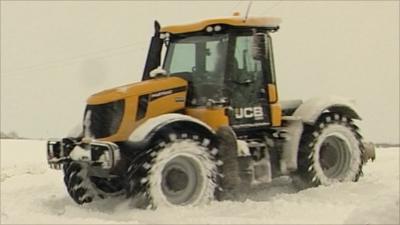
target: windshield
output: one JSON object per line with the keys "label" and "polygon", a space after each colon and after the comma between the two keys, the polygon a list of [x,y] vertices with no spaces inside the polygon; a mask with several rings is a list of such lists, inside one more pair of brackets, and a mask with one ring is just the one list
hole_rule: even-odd
{"label": "windshield", "polygon": [[220,35],[204,36],[195,36],[171,40],[169,44],[164,64],[164,69],[172,76],[179,76],[189,81],[192,89],[193,90],[189,97],[189,104],[194,105],[205,105],[209,99],[220,101],[223,96],[222,89],[224,81],[224,77],[226,66],[226,60],[228,41],[228,35],[224,34],[218,34]]}

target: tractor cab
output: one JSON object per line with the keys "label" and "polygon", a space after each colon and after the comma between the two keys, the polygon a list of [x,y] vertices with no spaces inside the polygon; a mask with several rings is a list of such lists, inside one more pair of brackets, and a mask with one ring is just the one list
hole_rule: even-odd
{"label": "tractor cab", "polygon": [[156,22],[156,31],[152,41],[143,78],[143,80],[151,79],[150,71],[160,66],[166,76],[179,77],[189,82],[187,101],[187,114],[196,117],[200,117],[200,113],[195,112],[202,110],[201,120],[207,120],[204,112],[208,110],[216,110],[216,108],[228,108],[225,113],[228,118],[230,126],[235,129],[258,127],[280,126],[281,110],[278,104],[271,38],[269,34],[278,30],[279,19],[273,18],[263,18],[252,17],[245,19],[236,15],[235,17],[207,20],[192,24],[161,27]]}

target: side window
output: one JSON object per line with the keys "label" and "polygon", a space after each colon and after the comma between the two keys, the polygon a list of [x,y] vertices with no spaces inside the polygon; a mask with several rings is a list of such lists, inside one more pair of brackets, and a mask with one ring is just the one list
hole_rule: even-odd
{"label": "side window", "polygon": [[215,71],[216,69],[216,63],[214,62],[217,62],[217,46],[218,42],[214,41],[212,42],[210,42],[206,43],[206,71]]}
{"label": "side window", "polygon": [[245,75],[253,74],[257,72],[261,72],[262,69],[260,61],[254,60],[251,54],[252,42],[252,36],[240,36],[236,39],[235,60],[237,61],[237,65],[239,69],[245,73]]}
{"label": "side window", "polygon": [[173,57],[171,62],[169,68],[168,67],[169,72],[174,72],[172,73],[179,72],[192,72],[192,68],[195,67],[195,46],[192,42],[187,44],[179,44],[174,46],[172,50],[174,55],[178,55],[181,57]]}
{"label": "side window", "polygon": [[227,46],[227,38],[215,41],[210,41],[206,43],[206,70],[207,72],[216,73],[220,73],[221,79],[222,77],[225,69],[225,65]]}

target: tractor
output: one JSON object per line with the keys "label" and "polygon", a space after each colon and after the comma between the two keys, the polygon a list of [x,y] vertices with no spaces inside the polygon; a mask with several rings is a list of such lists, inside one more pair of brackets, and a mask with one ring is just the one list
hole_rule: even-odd
{"label": "tractor", "polygon": [[341,97],[315,98],[305,101],[299,100],[279,101],[271,36],[279,29],[280,19],[271,17],[243,17],[237,14],[230,17],[209,19],[194,23],[161,27],[156,20],[154,24],[155,31],[151,40],[141,81],[99,92],[88,98],[82,122],[77,132],[60,139],[50,139],[47,143],[47,159],[51,168],[63,170],[65,186],[71,198],[80,205],[100,199],[122,196],[129,198],[139,206],[154,208],[162,206],[196,206],[206,204],[213,200],[226,200],[245,199],[255,186],[271,183],[272,179],[281,176],[289,176],[298,187],[305,188],[341,182],[356,182],[362,175],[362,167],[370,159],[375,159],[375,148],[364,143],[355,122],[361,118],[352,101]]}

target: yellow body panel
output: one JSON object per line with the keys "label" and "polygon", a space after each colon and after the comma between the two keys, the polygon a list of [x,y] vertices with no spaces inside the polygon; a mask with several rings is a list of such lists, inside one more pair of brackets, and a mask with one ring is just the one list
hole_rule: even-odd
{"label": "yellow body panel", "polygon": [[277,127],[281,126],[282,118],[282,112],[281,105],[279,103],[275,103],[270,105],[271,113],[271,122],[272,126]]}
{"label": "yellow body panel", "polygon": [[183,91],[166,96],[150,102],[149,101],[148,110],[143,120],[160,115],[168,113],[177,111],[184,108],[186,103],[182,102],[177,102],[176,99],[185,99],[186,97],[186,91]]}
{"label": "yellow body panel", "polygon": [[174,25],[162,27],[160,31],[163,32],[174,33],[174,34],[191,32],[200,31],[206,28],[207,26],[217,24],[224,24],[233,26],[252,27],[277,27],[280,23],[280,19],[272,17],[248,17],[246,21],[243,17],[235,16],[233,17],[219,18],[204,20],[199,22],[187,24],[179,25]]}
{"label": "yellow body panel", "polygon": [[[149,118],[168,113],[177,111],[185,108],[185,105],[187,90],[183,89],[181,91],[152,99],[152,93],[156,93],[165,90],[170,90],[175,88],[186,87],[187,89],[187,81],[180,78],[172,77],[165,78],[153,79],[141,82],[123,86],[108,90],[92,95],[87,101],[88,104],[94,105],[107,103],[121,99],[125,99],[125,105],[123,117],[121,123],[121,125],[116,133],[111,136],[99,139],[99,140],[115,142],[122,141],[126,141],[135,128]],[[136,118],[138,107],[138,98],[143,95],[148,95],[148,102],[146,112],[141,120],[136,120]]]}
{"label": "yellow body panel", "polygon": [[276,103],[278,100],[277,92],[276,87],[276,85],[274,84],[268,84],[267,87],[268,95],[269,99],[269,103]]}
{"label": "yellow body panel", "polygon": [[126,85],[111,89],[106,90],[95,94],[89,97],[87,101],[88,104],[101,104],[125,98],[129,96],[137,96],[145,94],[153,93],[154,92],[183,86],[187,86],[187,81],[177,77],[163,77],[165,78],[152,79],[131,84]]}
{"label": "yellow body panel", "polygon": [[276,86],[277,85],[269,83],[271,84],[267,84],[268,98],[269,98],[268,101],[270,104],[271,121],[271,125],[275,127],[277,127],[281,126],[282,120],[282,111],[281,106],[278,101],[278,95]]}
{"label": "yellow body panel", "polygon": [[186,114],[202,121],[208,125],[215,130],[218,130],[219,127],[224,126],[228,126],[229,124],[229,120],[227,116],[225,114],[225,108],[210,108],[202,107],[200,108],[187,108],[186,110]]}

